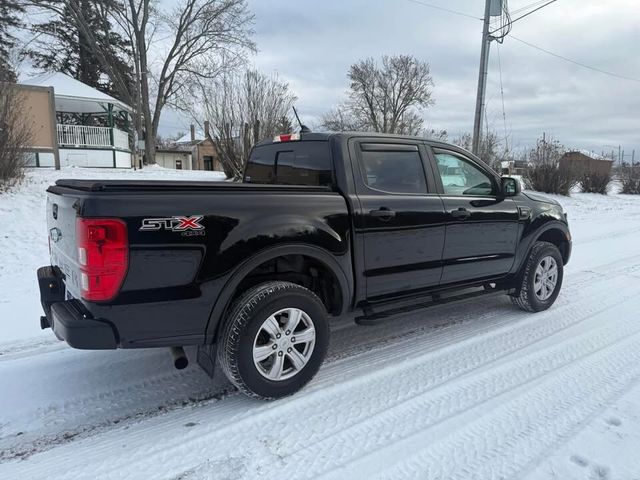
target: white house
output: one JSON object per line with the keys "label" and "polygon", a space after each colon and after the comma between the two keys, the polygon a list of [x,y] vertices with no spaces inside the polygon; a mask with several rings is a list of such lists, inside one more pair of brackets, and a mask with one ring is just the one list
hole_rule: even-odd
{"label": "white house", "polygon": [[[42,75],[25,80],[19,84],[27,96],[38,89],[48,88],[53,90],[55,109],[55,126],[50,127],[55,131],[53,148],[46,151],[33,148],[32,166],[54,166],[55,152],[58,152],[61,166],[109,167],[129,168],[133,165],[129,139],[131,107],[116,99],[62,73],[57,72]],[[35,121],[42,125],[44,117],[40,116]],[[32,115],[41,110],[35,108]]]}

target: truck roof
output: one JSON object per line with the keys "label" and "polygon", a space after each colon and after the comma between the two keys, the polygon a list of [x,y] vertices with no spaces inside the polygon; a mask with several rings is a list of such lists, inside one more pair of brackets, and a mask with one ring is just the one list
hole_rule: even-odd
{"label": "truck roof", "polygon": [[[300,133],[300,141],[326,141],[332,138],[336,138],[347,139],[353,137],[368,137],[384,139],[400,139],[425,141],[434,146],[453,146],[458,149],[463,148],[441,140],[426,137],[407,135],[382,133],[376,132],[346,131],[348,132],[320,132]],[[255,145],[255,147],[274,144],[273,139],[265,139]],[[468,154],[473,155],[470,151]],[[466,149],[461,149],[466,151]]]}

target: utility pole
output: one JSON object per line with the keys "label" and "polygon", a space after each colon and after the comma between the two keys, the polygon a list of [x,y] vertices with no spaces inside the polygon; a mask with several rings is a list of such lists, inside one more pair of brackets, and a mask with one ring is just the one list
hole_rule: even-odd
{"label": "utility pole", "polygon": [[477,155],[479,151],[480,140],[482,132],[482,122],[485,103],[484,99],[485,95],[490,45],[491,38],[489,32],[491,8],[492,0],[485,0],[485,10],[483,22],[483,28],[481,54],[477,89],[477,93],[472,143],[472,152]]}
{"label": "utility pole", "polygon": [[618,162],[620,165],[621,161],[621,145],[619,145],[618,148]]}

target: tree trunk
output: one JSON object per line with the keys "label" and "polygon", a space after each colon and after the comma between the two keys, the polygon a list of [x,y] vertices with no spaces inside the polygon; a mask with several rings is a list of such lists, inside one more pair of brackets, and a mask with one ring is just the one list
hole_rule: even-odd
{"label": "tree trunk", "polygon": [[[79,80],[93,87],[97,87],[99,83],[99,77],[98,70],[90,41],[80,23],[76,21],[76,26],[78,37],[79,75]],[[80,5],[80,11],[84,22],[88,24],[93,21],[93,13],[90,4],[87,0],[81,0]]]}
{"label": "tree trunk", "polygon": [[145,134],[145,162],[148,164],[155,164],[155,141],[157,130],[157,124],[154,129],[154,117],[152,116],[149,101],[150,97],[149,92],[148,73],[147,52],[145,35],[145,31],[141,30],[138,36],[138,49],[140,57],[141,97],[142,111]]}

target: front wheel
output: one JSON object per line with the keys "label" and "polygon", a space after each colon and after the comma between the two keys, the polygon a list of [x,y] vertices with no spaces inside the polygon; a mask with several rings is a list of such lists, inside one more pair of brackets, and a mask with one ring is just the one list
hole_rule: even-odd
{"label": "front wheel", "polygon": [[555,301],[561,288],[563,277],[563,261],[559,250],[553,243],[539,241],[534,244],[525,265],[518,294],[512,298],[514,304],[526,311],[537,312],[548,309]]}
{"label": "front wheel", "polygon": [[303,287],[289,282],[275,281],[259,285],[244,293],[235,303],[223,329],[218,355],[223,370],[231,382],[247,395],[262,399],[275,399],[295,393],[314,377],[325,357],[329,339],[329,329],[326,311],[320,299],[311,291]]}

